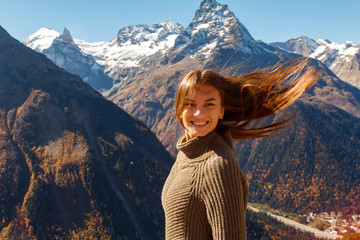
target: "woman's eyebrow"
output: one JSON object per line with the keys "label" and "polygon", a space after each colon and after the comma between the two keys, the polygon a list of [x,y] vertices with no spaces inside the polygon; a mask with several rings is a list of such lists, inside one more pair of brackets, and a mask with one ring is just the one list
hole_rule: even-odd
{"label": "woman's eyebrow", "polygon": [[[195,100],[188,98],[184,98],[184,101],[193,102],[195,102]],[[204,101],[205,102],[216,101],[216,98],[211,98]]]}
{"label": "woman's eyebrow", "polygon": [[206,102],[213,101],[217,101],[216,100],[215,98],[211,98],[206,100],[204,101]]}

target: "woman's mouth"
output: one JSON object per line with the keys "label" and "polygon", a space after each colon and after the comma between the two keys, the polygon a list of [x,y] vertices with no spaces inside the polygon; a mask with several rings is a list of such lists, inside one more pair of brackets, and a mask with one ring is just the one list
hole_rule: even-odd
{"label": "woman's mouth", "polygon": [[198,126],[203,126],[207,124],[209,122],[207,121],[195,121],[197,122],[191,121],[192,124]]}

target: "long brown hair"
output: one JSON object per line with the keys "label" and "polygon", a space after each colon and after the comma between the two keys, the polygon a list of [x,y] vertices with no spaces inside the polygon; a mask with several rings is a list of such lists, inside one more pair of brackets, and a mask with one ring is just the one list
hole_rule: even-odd
{"label": "long brown hair", "polygon": [[196,85],[207,84],[214,86],[220,93],[222,105],[225,109],[225,115],[219,122],[216,131],[223,132],[230,130],[233,140],[236,141],[253,138],[272,136],[274,131],[284,128],[293,117],[268,125],[257,127],[259,120],[275,113],[287,107],[303,94],[303,92],[314,84],[318,80],[318,75],[314,69],[307,66],[308,59],[301,58],[292,60],[274,68],[257,71],[241,76],[228,76],[209,70],[202,71],[198,70],[193,71],[187,74],[178,87],[175,104],[177,117],[182,125],[180,117],[182,113],[184,99],[192,88]]}

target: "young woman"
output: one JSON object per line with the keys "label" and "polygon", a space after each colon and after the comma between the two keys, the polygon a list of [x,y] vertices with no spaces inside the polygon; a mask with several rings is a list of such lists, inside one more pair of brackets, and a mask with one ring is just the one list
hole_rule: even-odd
{"label": "young woman", "polygon": [[316,82],[317,77],[313,69],[306,69],[307,60],[295,60],[274,69],[255,72],[242,76],[225,76],[212,71],[192,71],[182,80],[178,88],[175,105],[177,117],[186,132],[177,142],[178,153],[176,161],[165,183],[162,194],[162,202],[165,213],[166,225],[166,240],[187,239],[193,240],[210,239],[246,239],[246,230],[245,219],[248,195],[248,186],[244,175],[235,159],[232,141],[270,136],[273,131],[284,128],[289,119],[266,126],[256,127],[257,120],[270,115],[288,106],[308,88]]}

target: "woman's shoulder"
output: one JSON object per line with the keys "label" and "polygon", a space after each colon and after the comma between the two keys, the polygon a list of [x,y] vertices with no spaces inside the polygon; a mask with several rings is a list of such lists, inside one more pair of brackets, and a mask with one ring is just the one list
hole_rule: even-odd
{"label": "woman's shoulder", "polygon": [[226,170],[227,167],[231,167],[231,169],[234,165],[238,165],[237,161],[235,157],[233,149],[227,144],[225,142],[221,143],[221,142],[214,146],[211,156],[205,161],[206,168],[214,170]]}
{"label": "woman's shoulder", "polygon": [[246,180],[244,175],[238,163],[233,151],[223,150],[230,147],[226,143],[222,145],[220,144],[218,145],[223,147],[220,152],[215,150],[211,156],[204,162],[203,168],[201,168],[202,186],[202,190],[205,195],[210,186],[214,186],[216,185],[236,187],[243,186],[244,190],[246,187]]}
{"label": "woman's shoulder", "polygon": [[220,152],[214,151],[212,155],[205,161],[205,168],[213,172],[214,171],[227,171],[229,167],[230,168],[240,168],[235,157],[233,153],[227,152]]}
{"label": "woman's shoulder", "polygon": [[228,137],[229,136],[225,135],[216,134],[216,136],[214,139],[212,149],[214,152],[214,153],[213,157],[217,157],[226,160],[230,160],[235,159],[234,152],[234,151],[231,140],[229,141]]}

